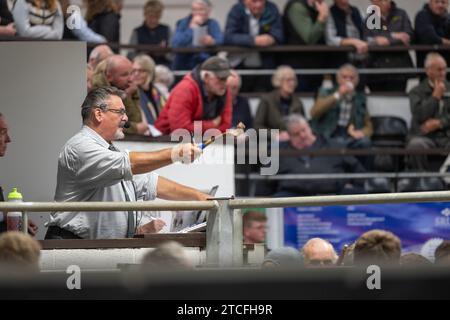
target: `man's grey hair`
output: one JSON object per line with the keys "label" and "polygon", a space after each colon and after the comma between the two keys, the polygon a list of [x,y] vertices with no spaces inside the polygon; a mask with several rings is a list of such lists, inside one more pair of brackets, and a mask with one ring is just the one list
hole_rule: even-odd
{"label": "man's grey hair", "polygon": [[126,95],[125,92],[114,87],[105,86],[99,87],[94,89],[88,93],[81,107],[81,111],[82,119],[84,124],[88,123],[91,118],[93,111],[93,109],[98,107],[104,111],[108,108],[108,101],[111,96],[117,96],[124,100]]}
{"label": "man's grey hair", "polygon": [[212,6],[212,5],[211,1],[207,0],[193,0],[192,3],[192,4],[197,3],[199,3],[205,5],[209,8],[213,7]]}
{"label": "man's grey hair", "polygon": [[285,117],[285,122],[287,130],[289,131],[290,127],[293,125],[300,123],[308,123],[307,119],[301,115],[297,114],[291,114]]}
{"label": "man's grey hair", "polygon": [[161,82],[165,84],[169,87],[173,84],[174,80],[174,76],[172,71],[167,67],[164,65],[156,65],[155,70],[155,82]]}
{"label": "man's grey hair", "polygon": [[295,80],[297,83],[297,77],[295,71],[292,67],[285,65],[280,65],[276,70],[271,79],[273,87],[278,88],[280,88],[283,80],[286,76],[289,73],[294,75],[295,76]]}
{"label": "man's grey hair", "polygon": [[200,76],[201,80],[204,80],[206,76],[207,75],[211,77],[216,75],[211,71],[207,70],[201,70],[200,72]]}
{"label": "man's grey hair", "polygon": [[3,115],[0,111],[0,117],[3,117]]}
{"label": "man's grey hair", "polygon": [[445,60],[442,55],[436,52],[431,52],[427,54],[424,62],[424,66],[425,68],[429,68],[433,63],[435,60],[440,59]]}
{"label": "man's grey hair", "polygon": [[357,68],[351,64],[349,63],[347,63],[343,65],[338,69],[337,76],[339,77],[341,75],[342,71],[347,70],[351,70],[357,77],[359,80],[359,73]]}

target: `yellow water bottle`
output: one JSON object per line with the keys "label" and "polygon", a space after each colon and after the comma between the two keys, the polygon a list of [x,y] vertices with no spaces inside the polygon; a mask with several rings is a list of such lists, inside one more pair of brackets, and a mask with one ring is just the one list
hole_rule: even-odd
{"label": "yellow water bottle", "polygon": [[[22,231],[22,213],[20,212],[8,212],[7,215],[7,231]],[[11,192],[8,195],[8,202],[23,202],[23,199],[22,194],[17,191],[17,188],[13,188]]]}

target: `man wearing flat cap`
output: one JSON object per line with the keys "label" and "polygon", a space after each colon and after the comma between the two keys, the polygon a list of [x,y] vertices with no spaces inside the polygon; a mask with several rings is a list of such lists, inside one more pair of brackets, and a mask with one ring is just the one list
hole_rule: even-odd
{"label": "man wearing flat cap", "polygon": [[195,68],[180,81],[173,89],[167,102],[155,124],[156,127],[164,134],[169,134],[175,130],[181,128],[194,132],[194,121],[202,121],[202,133],[209,129],[214,128],[224,132],[231,126],[232,110],[232,100],[231,93],[227,88],[226,82],[230,72],[230,66],[227,60],[215,56],[208,59]]}

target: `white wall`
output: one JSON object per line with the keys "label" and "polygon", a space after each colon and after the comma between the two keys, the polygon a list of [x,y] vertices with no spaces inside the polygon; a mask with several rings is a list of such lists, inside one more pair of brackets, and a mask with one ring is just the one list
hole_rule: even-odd
{"label": "white wall", "polygon": [[[216,195],[218,197],[228,197],[234,194],[234,149],[233,145],[223,145],[216,142],[205,148],[201,157],[192,164],[186,165],[180,163],[176,163],[154,171],[164,177],[174,180],[179,183],[187,185],[202,190],[208,191],[215,185],[219,185]],[[138,151],[153,151],[173,147],[175,143],[156,143],[121,141],[117,141],[113,143],[123,150]]]}
{"label": "white wall", "polygon": [[[42,271],[65,271],[70,265],[76,265],[80,267],[82,271],[103,270],[113,270],[118,268],[117,264],[140,264],[146,254],[155,249],[149,248],[131,248],[127,249],[66,249],[42,250],[39,264]],[[183,249],[188,259],[195,266],[199,266],[205,264],[206,258],[206,251],[200,249],[195,247],[187,247]]]}
{"label": "white wall", "polygon": [[[85,70],[86,48],[84,43],[78,42],[0,42],[0,95],[1,99],[0,110],[6,117],[10,130],[12,141],[9,145],[6,156],[0,159],[0,180],[6,194],[13,187],[18,187],[26,201],[52,201],[56,184],[57,159],[60,149],[67,139],[75,133],[80,127],[81,120],[80,107],[86,93],[86,79]],[[40,222],[44,214],[39,214],[32,219]],[[43,236],[44,229],[41,224],[39,237]]]}

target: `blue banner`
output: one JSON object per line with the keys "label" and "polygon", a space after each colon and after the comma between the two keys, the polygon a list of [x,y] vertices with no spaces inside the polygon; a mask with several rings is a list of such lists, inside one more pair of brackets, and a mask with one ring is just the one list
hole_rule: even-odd
{"label": "blue banner", "polygon": [[353,243],[362,233],[374,229],[381,229],[391,231],[401,239],[403,252],[415,252],[424,254],[427,249],[424,244],[432,245],[436,238],[450,239],[450,201],[440,203],[421,203],[364,205],[284,208],[284,242],[286,246],[301,248],[308,239],[315,237],[319,237],[330,241],[338,253],[344,245]]}

